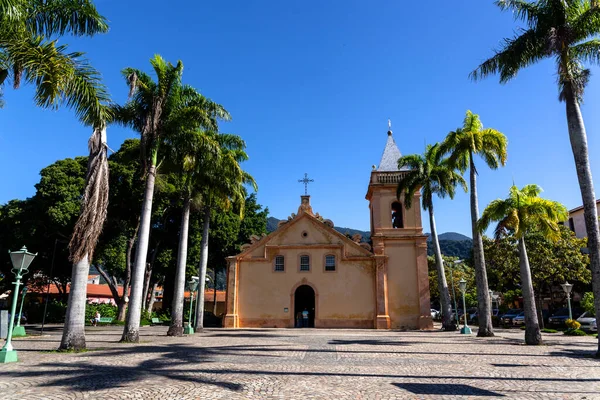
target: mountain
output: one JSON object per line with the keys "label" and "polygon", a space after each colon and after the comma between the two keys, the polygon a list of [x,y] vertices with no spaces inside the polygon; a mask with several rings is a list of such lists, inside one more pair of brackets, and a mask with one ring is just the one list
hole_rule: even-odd
{"label": "mountain", "polygon": [[[446,256],[457,257],[460,259],[467,259],[472,257],[472,239],[466,236],[456,232],[447,232],[439,235],[438,237],[442,254]],[[434,255],[432,241],[429,233],[425,233],[429,236],[427,242],[427,252],[428,256]]]}
{"label": "mountain", "polygon": [[[370,239],[370,232],[366,231],[363,231],[355,229],[343,227],[337,227],[337,225],[334,229],[343,234],[348,234],[352,236],[356,234],[361,234],[363,242],[368,242]],[[268,217],[267,224],[267,229],[268,233],[270,233],[277,229],[277,226],[280,220],[276,218],[272,217]]]}
{"label": "mountain", "polygon": [[[438,234],[438,239],[441,241],[445,240],[452,241],[463,241],[467,240],[469,241],[473,240],[469,237],[459,233],[455,232],[447,232],[439,235]],[[428,237],[428,241],[431,241],[431,237]],[[426,235],[430,236],[430,234],[426,232]]]}

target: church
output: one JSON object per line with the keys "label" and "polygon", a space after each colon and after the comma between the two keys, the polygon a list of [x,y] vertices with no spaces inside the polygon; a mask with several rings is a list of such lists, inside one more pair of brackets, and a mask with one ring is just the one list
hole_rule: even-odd
{"label": "church", "polygon": [[366,195],[369,205],[372,244],[362,242],[358,234],[351,239],[335,230],[333,222],[313,211],[308,194],[302,196],[297,212],[281,222],[275,231],[262,237],[253,236],[250,243],[243,246],[240,254],[228,258],[225,328],[265,327],[290,328],[297,327],[303,311],[308,311],[307,326],[318,328],[423,329],[432,329],[428,275],[426,235],[423,235],[419,192],[415,193],[412,208],[407,210],[396,196],[397,184],[407,170],[398,170],[397,161],[401,155],[390,129],[387,133],[387,140],[379,166],[373,166]]}

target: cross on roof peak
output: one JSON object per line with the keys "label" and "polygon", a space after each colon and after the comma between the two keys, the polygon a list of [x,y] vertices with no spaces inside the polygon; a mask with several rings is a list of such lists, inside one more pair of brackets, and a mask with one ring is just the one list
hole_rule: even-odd
{"label": "cross on roof peak", "polygon": [[303,179],[298,180],[299,183],[303,183],[305,187],[305,195],[307,195],[307,192],[308,184],[314,182],[314,179],[309,179],[307,173],[305,173]]}

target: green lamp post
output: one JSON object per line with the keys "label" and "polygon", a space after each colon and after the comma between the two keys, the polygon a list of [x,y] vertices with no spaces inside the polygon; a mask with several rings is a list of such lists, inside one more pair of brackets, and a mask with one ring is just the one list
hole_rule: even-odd
{"label": "green lamp post", "polygon": [[19,251],[9,252],[13,266],[12,271],[15,276],[15,288],[13,296],[13,300],[11,310],[11,318],[9,318],[9,324],[6,342],[0,351],[0,363],[14,362],[18,361],[17,352],[13,348],[11,341],[13,335],[14,319],[18,299],[19,289],[23,275],[27,273],[29,266],[37,254],[29,253],[24,245]]}
{"label": "green lamp post", "polygon": [[194,334],[194,329],[192,325],[193,317],[192,313],[193,313],[194,292],[195,292],[198,285],[198,280],[193,278],[195,278],[194,276],[189,282],[188,280],[188,286],[190,293],[190,308],[188,325],[184,328],[184,334]]}
{"label": "green lamp post", "polygon": [[25,296],[27,292],[27,288],[28,287],[24,286],[21,292],[21,300],[19,312],[16,324],[13,330],[13,337],[21,337],[26,336],[25,326],[21,326],[21,322],[22,312]]}
{"label": "green lamp post", "polygon": [[472,333],[471,328],[468,327],[467,322],[466,303],[465,299],[466,287],[466,281],[462,278],[459,282],[459,289],[461,290],[463,299],[463,311],[464,325],[460,332],[462,334],[470,334]]}

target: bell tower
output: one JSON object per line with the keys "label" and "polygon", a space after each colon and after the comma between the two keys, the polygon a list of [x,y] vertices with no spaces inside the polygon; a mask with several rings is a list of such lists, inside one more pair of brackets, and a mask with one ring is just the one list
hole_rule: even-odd
{"label": "bell tower", "polygon": [[412,207],[407,210],[404,205],[403,194],[397,199],[397,185],[410,169],[405,167],[399,170],[398,163],[401,153],[395,141],[389,124],[387,140],[379,166],[373,166],[366,198],[369,202],[373,250],[376,261],[376,291],[377,295],[376,308],[376,328],[381,329],[397,328],[424,329],[432,328],[429,291],[426,236],[422,231],[420,192],[416,192],[412,201]]}

